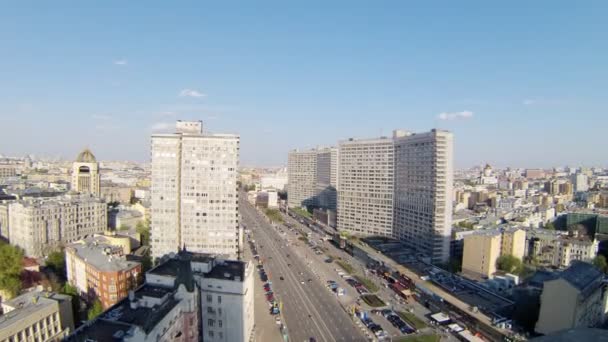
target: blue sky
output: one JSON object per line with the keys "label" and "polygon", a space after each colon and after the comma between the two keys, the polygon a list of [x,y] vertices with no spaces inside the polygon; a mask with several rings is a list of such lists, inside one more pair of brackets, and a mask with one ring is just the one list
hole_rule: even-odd
{"label": "blue sky", "polygon": [[278,165],[285,162],[288,149],[334,144],[343,138],[388,135],[395,127],[421,132],[436,127],[455,132],[456,166],[463,167],[488,162],[500,166],[542,167],[579,164],[607,166],[606,132],[608,127],[608,1],[521,1],[503,2],[430,1],[422,2],[393,1],[221,2],[103,2],[23,1],[3,6],[0,16],[0,153],[72,157],[88,145],[100,159],[127,159],[143,161],[149,160],[149,136],[154,130],[165,128],[176,119],[201,119],[209,131],[241,134],[241,163],[245,165]]}

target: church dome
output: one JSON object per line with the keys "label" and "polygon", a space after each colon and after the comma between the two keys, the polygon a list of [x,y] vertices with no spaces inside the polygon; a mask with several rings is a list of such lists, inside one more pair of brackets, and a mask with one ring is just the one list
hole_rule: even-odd
{"label": "church dome", "polygon": [[76,162],[87,163],[95,163],[96,161],[96,159],[94,155],[89,149],[85,149],[79,154],[76,160]]}

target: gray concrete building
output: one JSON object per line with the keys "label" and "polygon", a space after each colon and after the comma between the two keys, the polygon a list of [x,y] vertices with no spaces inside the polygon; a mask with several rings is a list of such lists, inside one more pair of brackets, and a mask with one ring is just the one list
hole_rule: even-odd
{"label": "gray concrete building", "polygon": [[44,291],[39,287],[12,299],[2,303],[2,315],[0,315],[0,341],[37,341],[41,342],[54,341],[59,341],[74,330],[73,313],[72,311],[71,296]]}
{"label": "gray concrete building", "polygon": [[203,133],[202,121],[178,121],[176,125],[177,132],[170,134],[156,134],[152,135],[151,166],[152,170],[151,183],[151,238],[152,256],[159,257],[174,252],[185,246],[189,251],[222,254],[237,256],[239,236],[238,223],[238,196],[236,183],[239,160],[239,136],[232,134],[211,134]]}
{"label": "gray concrete building", "polygon": [[35,198],[16,201],[9,204],[9,242],[22,248],[27,256],[38,257],[44,256],[62,245],[79,240],[86,236],[91,236],[96,233],[102,233],[107,227],[107,211],[106,204],[100,199],[89,194],[67,195],[49,198]]}
{"label": "gray concrete building", "polygon": [[288,159],[288,207],[314,207],[335,210],[337,205],[337,172],[338,158],[337,148],[332,147],[330,148],[317,148],[305,151],[295,150],[289,152]]}

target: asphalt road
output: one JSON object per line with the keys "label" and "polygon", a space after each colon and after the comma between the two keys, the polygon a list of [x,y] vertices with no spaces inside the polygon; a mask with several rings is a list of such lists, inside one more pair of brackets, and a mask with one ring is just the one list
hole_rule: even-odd
{"label": "asphalt road", "polygon": [[306,260],[297,257],[275,229],[243,198],[240,202],[240,210],[242,221],[246,228],[251,230],[257,246],[258,252],[264,261],[264,267],[268,274],[276,297],[283,302],[282,317],[288,329],[290,341],[308,341],[312,336],[318,341],[336,342],[341,341],[362,341],[366,340],[349,316],[317,277],[311,272]]}

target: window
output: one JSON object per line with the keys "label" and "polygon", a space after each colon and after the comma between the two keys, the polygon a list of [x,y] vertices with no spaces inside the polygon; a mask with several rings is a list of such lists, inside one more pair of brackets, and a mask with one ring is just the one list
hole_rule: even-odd
{"label": "window", "polygon": [[220,320],[218,321],[218,325],[221,329],[223,325],[223,324],[222,320]]}
{"label": "window", "polygon": [[221,315],[222,313],[222,308],[218,308],[218,314]]}
{"label": "window", "polygon": [[219,335],[219,339],[222,339],[223,337],[223,332],[219,332],[218,335]]}
{"label": "window", "polygon": [[212,307],[208,307],[207,310],[208,313],[213,313],[213,308]]}
{"label": "window", "polygon": [[218,295],[218,303],[221,304],[221,299],[222,299],[220,295]]}
{"label": "window", "polygon": [[212,295],[207,295],[207,302],[212,302]]}
{"label": "window", "polygon": [[213,327],[214,325],[214,320],[212,319],[208,319],[208,325],[209,327]]}
{"label": "window", "polygon": [[214,332],[210,330],[208,332],[209,337],[213,338],[214,336]]}

